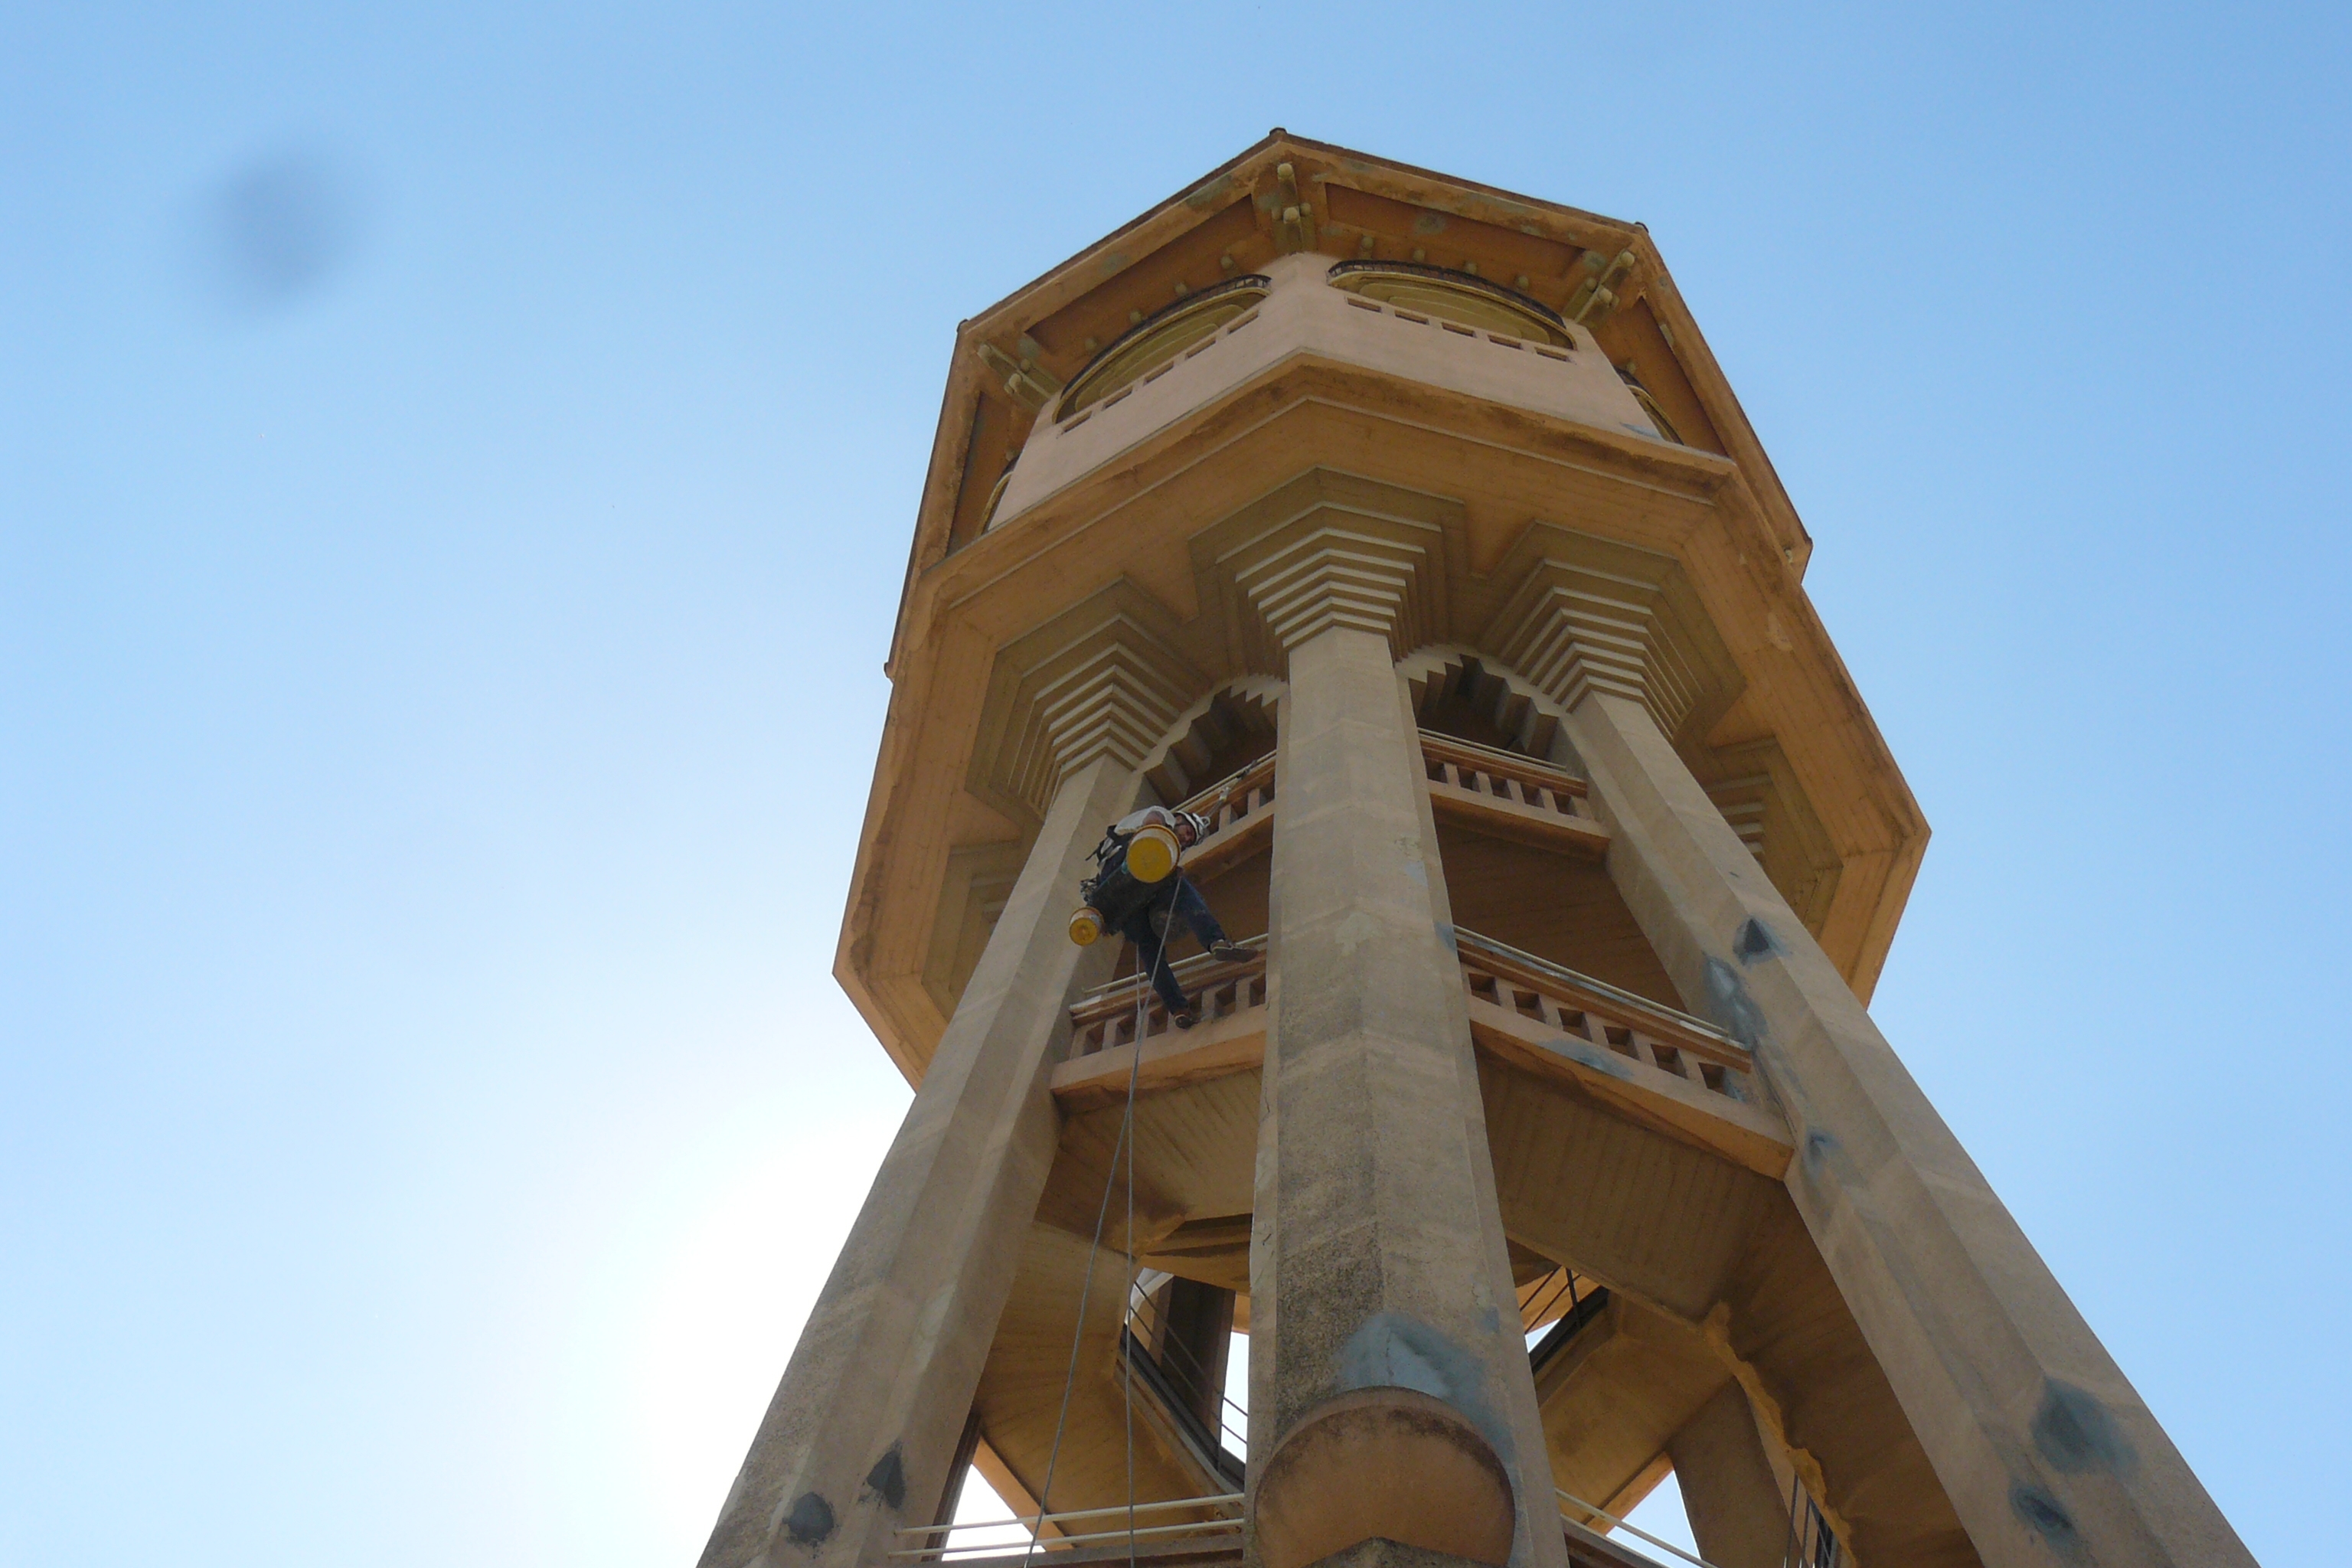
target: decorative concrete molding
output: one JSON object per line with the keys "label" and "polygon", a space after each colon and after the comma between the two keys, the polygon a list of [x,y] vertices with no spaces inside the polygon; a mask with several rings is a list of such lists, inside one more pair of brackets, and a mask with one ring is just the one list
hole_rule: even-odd
{"label": "decorative concrete molding", "polygon": [[1236,668],[1265,674],[1284,674],[1289,649],[1334,626],[1369,631],[1386,637],[1395,654],[1444,637],[1462,542],[1461,508],[1451,500],[1319,468],[1300,475],[1194,539],[1194,564],[1204,583],[1203,600],[1222,605]]}
{"label": "decorative concrete molding", "polygon": [[1102,756],[1133,769],[1150,754],[1180,714],[1212,683],[1173,647],[1171,616],[1151,596],[1121,579],[998,651],[969,778],[974,794],[1017,815],[1042,818],[1063,780]]}
{"label": "decorative concrete molding", "polygon": [[1694,760],[1694,772],[1704,790],[1808,930],[1818,937],[1825,927],[1843,865],[1780,743],[1769,738],[1712,749]]}
{"label": "decorative concrete molding", "polygon": [[921,975],[922,984],[944,1018],[951,1016],[1024,864],[1029,845],[1018,839],[966,846],[950,850]]}
{"label": "decorative concrete molding", "polygon": [[1531,524],[1498,565],[1496,581],[1517,584],[1490,620],[1477,645],[1523,673],[1565,710],[1571,710],[1590,691],[1597,690],[1641,702],[1669,740],[1696,739],[1744,689],[1744,678],[1673,558],[1541,522]]}
{"label": "decorative concrete molding", "polygon": [[1256,749],[1271,750],[1276,737],[1276,715],[1286,683],[1268,677],[1244,677],[1225,684],[1194,702],[1162,736],[1160,742],[1139,765],[1162,804],[1174,805],[1226,775],[1228,761]]}

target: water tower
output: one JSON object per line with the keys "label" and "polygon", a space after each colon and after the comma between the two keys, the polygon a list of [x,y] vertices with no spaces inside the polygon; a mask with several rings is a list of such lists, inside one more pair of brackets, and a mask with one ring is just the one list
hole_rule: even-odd
{"label": "water tower", "polygon": [[[1277,133],[960,328],[887,668],[893,684],[835,972],[918,1093],[725,1504],[703,1568],[881,1568],[966,1552],[942,1530],[969,1467],[1038,1527],[1008,1561],[1544,1567],[1642,1561],[1599,1532],[1673,1471],[1704,1559],[1719,1567],[2251,1563],[2243,1547],[1865,1011],[1928,829],[1802,586],[1812,544],[1644,228]],[[1152,998],[1132,944],[1073,945],[1066,927],[1105,825],[1147,804],[1192,805],[1213,823],[1182,868],[1249,952],[1178,966],[1202,1016],[1186,1029]],[[1234,1333],[1248,1346],[1246,1417],[1224,1394]]]}

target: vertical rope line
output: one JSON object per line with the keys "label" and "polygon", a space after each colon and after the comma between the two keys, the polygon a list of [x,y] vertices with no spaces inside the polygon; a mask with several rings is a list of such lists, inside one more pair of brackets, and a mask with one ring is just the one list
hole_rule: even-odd
{"label": "vertical rope line", "polygon": [[[1042,1535],[1042,1526],[1050,1510],[1050,1491],[1057,1468],[1078,1361],[1091,1290],[1091,1279],[1116,1184],[1118,1161],[1126,1148],[1132,1114],[1133,1076],[1131,1072],[1129,1112],[1122,1119],[1118,1138],[1115,1144],[1080,1289],[1076,1321],[1047,1470],[1037,1499],[1037,1512],[1022,1562],[1028,1568]],[[1141,1042],[1139,1024],[1136,1061],[1139,1067]]]}
{"label": "vertical rope line", "polygon": [[[1128,1503],[1129,1568],[1134,1568],[1137,1555],[1132,1392],[1132,1336],[1121,1340]],[[1134,1251],[1134,1176],[1137,1150],[1130,1140],[1127,1149],[1127,1216],[1126,1247],[1128,1260],[1127,1289],[1122,1300],[1132,1302],[1139,1264]],[[1166,963],[1166,948],[1175,922],[1177,906],[1183,889],[1183,872],[1176,868],[1176,897],[1171,899],[1167,924],[1159,931],[1150,979],[1144,991],[1153,990]],[[1139,1087],[1142,1039],[1139,1024],[1138,1044],[1131,1064],[1125,1121],[1131,1125]],[[1163,1338],[1169,1331],[1163,1311],[1161,1315]]]}
{"label": "vertical rope line", "polygon": [[[1120,1157],[1125,1154],[1129,1177],[1129,1232],[1125,1252],[1129,1261],[1126,1289],[1122,1291],[1120,1334],[1128,1333],[1125,1321],[1135,1281],[1132,1226],[1133,1149],[1130,1145],[1149,1005],[1164,958],[1167,937],[1163,930],[1155,949],[1153,965],[1145,985],[1139,990],[1130,1075],[1118,1138],[1115,1143],[1080,1290],[1076,1321],[1047,1470],[1037,1498],[1037,1512],[1022,1561],[1023,1568],[1029,1568],[1042,1536],[1042,1526],[1050,1512],[1050,1493],[1064,1440],[1091,1291],[1091,1280],[1113,1194],[1118,1187]],[[1131,1366],[1124,1336],[1120,1341],[1123,1383],[1128,1400],[1129,1521],[1131,1568],[1135,1554],[1135,1506],[1132,1473]]]}

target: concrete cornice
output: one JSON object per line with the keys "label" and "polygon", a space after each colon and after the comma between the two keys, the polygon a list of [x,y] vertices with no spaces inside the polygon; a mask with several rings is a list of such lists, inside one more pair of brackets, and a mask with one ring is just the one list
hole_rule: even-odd
{"label": "concrete cornice", "polygon": [[905,611],[916,582],[961,542],[1001,470],[1006,441],[1025,435],[1030,416],[980,364],[982,343],[1017,360],[1028,356],[1065,378],[1084,362],[1086,342],[1114,337],[1132,310],[1147,310],[1234,269],[1254,267],[1283,247],[1278,216],[1292,193],[1310,209],[1307,246],[1338,258],[1355,255],[1366,230],[1330,219],[1331,187],[1360,192],[1400,213],[1483,235],[1495,245],[1549,245],[1589,258],[1632,257],[1616,287],[1619,318],[1655,315],[1656,345],[1752,489],[1780,553],[1801,574],[1812,543],[1643,226],[1504,191],[1277,131],[1202,179],[959,325],[887,669],[895,670],[907,632]]}

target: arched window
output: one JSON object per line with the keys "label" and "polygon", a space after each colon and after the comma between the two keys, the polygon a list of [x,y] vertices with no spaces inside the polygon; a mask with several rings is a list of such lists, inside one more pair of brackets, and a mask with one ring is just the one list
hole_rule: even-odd
{"label": "arched window", "polygon": [[1253,274],[1233,279],[1180,300],[1145,319],[1100,352],[1069,384],[1056,411],[1056,420],[1066,420],[1126,386],[1210,336],[1263,300],[1271,288],[1270,279]]}
{"label": "arched window", "polygon": [[1377,260],[1340,262],[1327,276],[1329,286],[1381,302],[1471,327],[1559,347],[1575,346],[1562,319],[1539,301],[1466,272],[1413,263]]}

